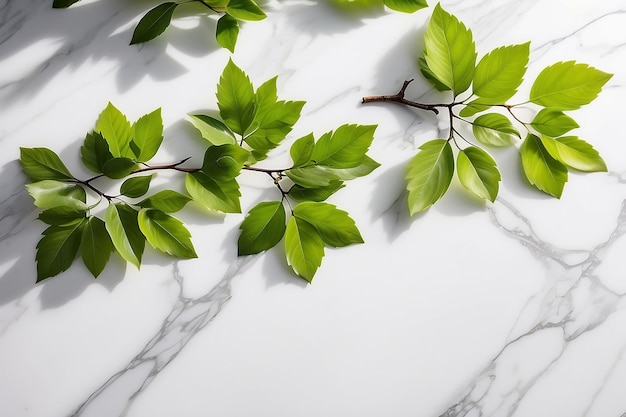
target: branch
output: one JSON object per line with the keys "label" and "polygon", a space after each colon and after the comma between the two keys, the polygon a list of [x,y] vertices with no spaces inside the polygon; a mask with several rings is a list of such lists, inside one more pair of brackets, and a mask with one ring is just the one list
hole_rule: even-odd
{"label": "branch", "polygon": [[398,93],[394,95],[389,95],[367,96],[362,98],[362,103],[383,102],[395,102],[420,109],[434,112],[435,114],[439,114],[438,105],[433,105],[420,103],[410,100],[404,98],[406,89],[413,79],[404,81],[404,82],[402,87]]}

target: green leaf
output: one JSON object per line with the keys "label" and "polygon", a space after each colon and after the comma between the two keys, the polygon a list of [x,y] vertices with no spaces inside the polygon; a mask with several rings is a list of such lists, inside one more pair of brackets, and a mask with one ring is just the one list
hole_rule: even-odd
{"label": "green leaf", "polygon": [[152,112],[139,118],[132,127],[132,139],[130,146],[133,151],[135,157],[138,161],[145,162],[154,157],[161,145],[163,138],[163,124],[160,107]]}
{"label": "green leaf", "polygon": [[515,128],[510,120],[504,115],[497,113],[489,113],[477,117],[472,123],[473,134],[479,142],[486,145],[499,147],[511,145],[514,136],[520,137],[519,133]]}
{"label": "green leaf", "polygon": [[36,246],[37,250],[36,256],[37,268],[37,282],[56,275],[68,269],[74,261],[80,245],[83,222],[79,222],[70,226],[50,226],[43,232],[43,236]]}
{"label": "green leaf", "polygon": [[472,146],[459,151],[457,158],[457,175],[462,185],[468,190],[480,198],[488,200],[493,202],[497,196],[499,188],[499,183],[501,176],[494,160],[487,152],[477,147]]}
{"label": "green leaf", "polygon": [[86,211],[77,211],[66,207],[60,206],[47,209],[43,211],[39,214],[38,219],[49,225],[64,226],[70,226],[80,222],[85,219]]}
{"label": "green leaf", "polygon": [[312,153],[311,158],[316,164],[336,168],[352,168],[358,166],[362,163],[374,137],[374,132],[377,125],[342,125],[334,132],[329,132],[321,136],[315,145]]}
{"label": "green leaf", "polygon": [[181,259],[188,259],[198,257],[191,241],[191,234],[185,227],[181,221],[157,209],[143,209],[139,211],[138,220],[139,228],[153,248]]}
{"label": "green leaf", "polygon": [[120,179],[125,177],[129,175],[137,168],[137,164],[131,159],[124,157],[116,157],[111,159],[104,163],[103,168],[103,173],[108,177],[114,179]]}
{"label": "green leaf", "polygon": [[290,197],[299,202],[308,201],[324,201],[337,191],[346,185],[341,180],[331,180],[328,185],[320,187],[304,187],[295,183],[291,188],[288,193]]}
{"label": "green leaf", "polygon": [[107,106],[101,113],[97,121],[95,130],[101,134],[107,142],[109,146],[109,150],[114,157],[126,157],[133,158],[135,155],[130,148],[131,134],[131,126],[125,115],[111,103],[109,102]]}
{"label": "green leaf", "polygon": [[106,265],[114,248],[112,241],[105,227],[104,221],[93,216],[88,218],[83,227],[80,242],[80,251],[83,262],[92,275],[97,278]]}
{"label": "green leaf", "polygon": [[206,175],[217,181],[224,180],[229,180],[236,177],[240,172],[244,163],[248,160],[249,152],[237,145],[233,145],[225,144],[226,145],[210,146],[205,152],[202,170]]}
{"label": "green leaf", "polygon": [[130,44],[132,45],[145,42],[153,39],[163,33],[170,24],[174,11],[179,4],[175,2],[167,2],[159,5],[150,10],[142,17],[134,30]]}
{"label": "green leaf", "polygon": [[292,216],[289,220],[287,224],[285,236],[285,242],[286,258],[288,263],[296,274],[305,279],[306,281],[311,282],[317,270],[321,264],[322,259],[324,255],[324,243],[322,238],[316,228],[307,222]]}
{"label": "green leaf", "polygon": [[373,171],[380,166],[380,164],[368,156],[366,154],[362,162],[357,166],[351,168],[335,169],[326,168],[327,171],[331,172],[335,175],[337,179],[344,180],[350,180],[369,175]]}
{"label": "green leaf", "polygon": [[47,148],[26,148],[20,147],[20,163],[25,174],[34,182],[42,180],[55,180],[72,179],[73,177],[55,152]]}
{"label": "green leaf", "polygon": [[305,221],[315,227],[325,244],[334,247],[343,247],[351,244],[364,243],[361,235],[352,218],[344,211],[331,204],[322,202],[304,202],[295,206],[293,210],[293,215],[297,218]]}
{"label": "green leaf", "polygon": [[103,171],[104,164],[113,157],[109,149],[109,145],[100,133],[94,131],[94,132],[87,134],[83,145],[81,148],[81,158],[85,166],[92,171],[98,173],[102,173]]}
{"label": "green leaf", "polygon": [[555,137],[563,135],[571,130],[579,127],[575,120],[561,111],[552,109],[544,108],[538,112],[531,123],[532,127],[540,133],[548,136]]}
{"label": "green leaf", "polygon": [[293,163],[293,167],[300,167],[310,162],[313,151],[315,144],[313,134],[309,134],[296,140],[292,145],[290,149],[290,155],[292,159]]}
{"label": "green leaf", "polygon": [[202,172],[197,172],[186,175],[185,184],[187,191],[193,199],[207,209],[221,211],[227,213],[241,213],[240,198],[241,194],[239,190],[239,185],[236,179],[216,181]]}
{"label": "green leaf", "polygon": [[255,115],[255,97],[252,84],[246,74],[230,60],[224,69],[217,87],[217,99],[221,117],[229,128],[234,132],[241,135],[250,127]]}
{"label": "green leaf", "polygon": [[476,56],[475,46],[471,31],[454,16],[446,12],[438,3],[433,12],[424,37],[425,48],[424,54],[427,65],[433,76],[457,95],[467,90],[470,86],[474,77]]}
{"label": "green leaf", "polygon": [[480,98],[473,100],[465,105],[459,113],[460,117],[469,117],[481,112],[488,110],[492,107],[489,103],[486,103],[486,99]]}
{"label": "green leaf", "polygon": [[562,194],[563,188],[568,179],[568,175],[566,166],[551,156],[544,146],[540,138],[534,135],[528,134],[520,149],[522,165],[525,175],[529,182],[540,190],[559,199]]}
{"label": "green leaf", "polygon": [[420,151],[411,160],[408,165],[408,171],[406,175],[408,195],[408,200],[409,210],[411,215],[424,210],[432,205],[444,195],[448,188],[452,179],[454,171],[454,160],[451,146],[448,141],[441,139],[436,139],[425,143],[420,147]]}
{"label": "green leaf", "polygon": [[231,130],[222,122],[216,119],[206,115],[196,114],[198,115],[188,115],[188,119],[200,132],[203,139],[216,146],[226,144],[236,144],[235,138]]}
{"label": "green leaf", "polygon": [[286,225],[286,218],[285,209],[281,201],[274,201],[270,202],[261,202],[251,209],[246,217],[240,226],[241,233],[238,240],[238,256],[254,254],[267,250],[273,247],[281,240],[285,233]]}
{"label": "green leaf", "polygon": [[162,211],[166,213],[171,213],[179,211],[192,199],[188,196],[172,190],[162,190],[153,195],[148,198],[143,200],[136,205],[146,208],[154,208]]}
{"label": "green leaf", "polygon": [[433,87],[439,91],[446,91],[450,90],[450,88],[437,79],[437,78],[430,68],[429,68],[427,63],[425,57],[418,57],[418,63],[420,71],[425,78],[430,82]]}
{"label": "green leaf", "polygon": [[491,104],[501,104],[512,97],[516,92],[523,79],[529,59],[529,42],[523,44],[500,47],[495,49],[483,57],[479,62],[476,67],[473,84],[473,94],[480,97],[486,98],[491,100]]}
{"label": "green leaf", "polygon": [[384,4],[391,9],[402,12],[408,13],[412,13],[429,6],[425,0],[384,0]]}
{"label": "green leaf", "polygon": [[262,9],[252,0],[231,0],[228,4],[226,8],[226,12],[234,18],[242,20],[255,21],[263,20],[266,16]]}
{"label": "green leaf", "polygon": [[305,167],[289,169],[290,170],[285,171],[285,175],[293,181],[294,183],[306,188],[313,188],[326,187],[330,185],[331,181],[335,181],[339,179],[337,174],[332,169],[328,169],[325,167],[317,165],[311,165]]}
{"label": "green leaf", "polygon": [[66,8],[79,1],[80,0],[54,0],[52,8]]}
{"label": "green leaf", "polygon": [[139,269],[145,246],[146,239],[139,228],[138,221],[138,212],[127,205],[123,204],[110,204],[105,213],[105,226],[116,250],[126,261],[131,263]]}
{"label": "green leaf", "polygon": [[27,184],[26,187],[29,193],[33,197],[35,206],[44,209],[55,209],[53,208],[65,209],[66,211],[83,212],[88,209],[86,202],[86,194],[84,189],[78,185],[52,180],[43,180],[31,184]]}
{"label": "green leaf", "polygon": [[220,17],[217,23],[216,34],[216,39],[219,45],[227,49],[232,53],[234,53],[235,48],[239,32],[239,27],[238,22],[235,18],[228,14],[225,14],[221,17]]}
{"label": "green leaf", "polygon": [[550,155],[562,163],[576,170],[587,172],[607,172],[606,164],[597,151],[588,143],[574,136],[567,136],[554,139],[543,135],[540,140]]}
{"label": "green leaf", "polygon": [[152,177],[152,175],[148,175],[146,176],[141,176],[130,178],[124,181],[120,188],[120,192],[121,194],[131,198],[137,198],[142,196],[148,191]]}
{"label": "green leaf", "polygon": [[574,61],[567,61],[554,64],[544,69],[537,77],[530,91],[530,101],[536,104],[556,110],[575,110],[595,99],[603,87],[613,75],[596,69],[586,64],[578,63]]}

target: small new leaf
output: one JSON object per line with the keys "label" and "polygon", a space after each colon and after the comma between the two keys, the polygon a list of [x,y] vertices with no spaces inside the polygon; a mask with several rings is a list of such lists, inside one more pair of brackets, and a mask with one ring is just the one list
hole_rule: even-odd
{"label": "small new leaf", "polygon": [[292,215],[287,224],[285,236],[285,247],[287,263],[289,264],[295,273],[310,283],[321,263],[324,254],[324,242],[317,229],[312,225]]}
{"label": "small new leaf", "polygon": [[87,133],[83,146],[81,146],[81,158],[85,166],[92,171],[98,173],[102,173],[104,165],[106,162],[113,158],[113,156],[109,150],[109,145],[99,132]]}
{"label": "small new leaf", "polygon": [[201,134],[202,138],[206,140],[210,143],[215,146],[226,144],[235,144],[236,142],[235,138],[231,130],[222,122],[212,117],[205,115],[198,114],[196,115],[188,115],[188,119]]}
{"label": "small new leaf", "polygon": [[170,24],[174,11],[179,4],[175,2],[167,2],[159,5],[150,10],[142,17],[134,30],[130,44],[132,45],[145,42],[154,39],[165,31]]}
{"label": "small new leaf", "polygon": [[352,218],[344,211],[331,204],[322,202],[304,202],[295,206],[293,210],[293,214],[297,219],[301,219],[315,227],[326,245],[334,247],[343,247],[351,244],[364,243],[361,235]]}
{"label": "small new leaf", "polygon": [[111,238],[106,230],[104,221],[92,215],[85,222],[82,231],[80,242],[80,251],[83,262],[92,275],[97,278],[106,265],[114,248]]}
{"label": "small new leaf", "polygon": [[262,9],[252,0],[230,0],[226,8],[226,12],[234,18],[242,20],[255,21],[263,20],[266,16]]}
{"label": "small new leaf", "polygon": [[132,126],[132,139],[130,146],[133,151],[135,159],[142,162],[149,161],[157,152],[161,145],[163,138],[163,123],[161,113],[161,109],[159,108],[150,113],[143,116]]}
{"label": "small new leaf", "polygon": [[111,103],[109,102],[107,106],[101,113],[97,121],[95,130],[101,134],[107,142],[109,146],[109,150],[114,157],[126,157],[133,158],[135,155],[130,148],[131,134],[131,126],[125,115]]}
{"label": "small new leaf", "polygon": [[131,263],[139,269],[145,246],[146,239],[139,228],[138,221],[138,212],[125,204],[109,204],[105,214],[105,226],[116,250],[126,261]]}
{"label": "small new leaf", "polygon": [[514,136],[520,137],[519,133],[515,128],[510,120],[504,115],[497,113],[488,113],[478,117],[472,122],[473,133],[477,140],[483,144],[490,146],[502,147],[511,145]]}
{"label": "small new leaf", "polygon": [[575,110],[595,99],[603,87],[613,75],[594,68],[586,64],[567,61],[554,64],[544,69],[537,77],[530,91],[530,101],[536,104],[556,110]]}
{"label": "small new leaf", "polygon": [[228,63],[225,67],[220,78],[216,94],[221,117],[229,128],[234,132],[242,136],[250,126],[255,116],[255,96],[252,83],[244,72],[239,68],[229,59]]}
{"label": "small new leaf", "polygon": [[44,180],[57,180],[72,179],[73,177],[55,152],[47,148],[20,148],[20,163],[25,174],[34,182]]}
{"label": "small new leaf", "polygon": [[188,259],[198,257],[191,241],[191,235],[181,221],[157,209],[143,209],[139,211],[138,220],[139,228],[150,244],[153,248],[181,259]]}
{"label": "small new leaf", "polygon": [[544,108],[537,113],[531,123],[532,127],[540,133],[551,137],[555,137],[563,135],[571,130],[579,127],[575,120],[561,111],[552,109]]}
{"label": "small new leaf", "polygon": [[143,200],[136,205],[146,208],[154,208],[167,213],[171,213],[179,211],[192,199],[188,196],[172,190],[162,190],[153,195],[148,198]]}
{"label": "small new leaf", "polygon": [[241,233],[238,240],[238,256],[254,254],[267,250],[273,247],[281,240],[285,233],[286,225],[286,218],[285,209],[281,201],[273,201],[271,202],[261,202],[251,209],[246,217],[240,226]]}
{"label": "small new leaf", "polygon": [[427,1],[423,0],[384,0],[384,4],[391,9],[402,12],[407,13],[413,13],[423,8],[428,7]]}
{"label": "small new leaf", "polygon": [[192,199],[209,210],[221,211],[225,213],[241,213],[240,198],[241,195],[238,182],[234,178],[229,180],[221,180],[218,182],[202,172],[194,172],[186,175],[185,184],[186,189]]}
{"label": "small new leaf", "polygon": [[74,261],[81,242],[81,233],[84,222],[80,222],[69,226],[49,226],[43,233],[42,239],[38,242],[36,255],[37,269],[37,282],[56,275],[68,269]]}
{"label": "small new leaf", "polygon": [[541,141],[544,146],[550,154],[557,160],[571,168],[581,171],[588,172],[607,172],[606,164],[599,154],[597,150],[593,148],[590,144],[574,136],[568,136],[557,138],[553,138],[542,136]]}
{"label": "small new leaf", "polygon": [[406,175],[408,195],[408,202],[409,210],[411,215],[424,210],[429,207],[437,201],[444,195],[448,188],[452,179],[454,171],[454,159],[452,149],[448,141],[441,139],[436,139],[425,143],[420,147],[420,151],[411,160],[408,165],[408,171]]}
{"label": "small new leaf", "polygon": [[566,166],[554,158],[550,154],[544,146],[540,138],[534,135],[529,134],[520,148],[522,167],[526,177],[531,184],[548,194],[558,198],[562,195],[563,188],[568,179],[568,175]]}
{"label": "small new leaf", "polygon": [[86,194],[84,189],[78,185],[52,180],[44,180],[26,185],[27,190],[34,200],[34,204],[38,207],[44,209],[56,209],[75,212],[85,212],[88,208],[86,201]]}
{"label": "small new leaf", "polygon": [[457,175],[462,185],[469,191],[478,197],[493,202],[497,196],[499,188],[499,183],[501,176],[494,160],[487,152],[477,147],[472,146],[459,151],[457,158]]}
{"label": "small new leaf", "polygon": [[235,48],[239,32],[239,26],[238,22],[235,18],[228,14],[225,14],[221,17],[220,17],[217,23],[216,34],[216,39],[219,45],[227,49],[232,53],[234,53]]}
{"label": "small new leaf", "polygon": [[121,194],[131,198],[137,198],[142,196],[148,191],[152,177],[152,175],[148,175],[146,176],[142,176],[130,178],[123,182],[120,188],[120,192]]}
{"label": "small new leaf", "polygon": [[480,97],[489,99],[492,104],[500,104],[511,98],[516,92],[523,79],[529,59],[529,42],[524,44],[508,46],[497,48],[486,55],[480,60],[476,67],[473,84],[473,94]]}

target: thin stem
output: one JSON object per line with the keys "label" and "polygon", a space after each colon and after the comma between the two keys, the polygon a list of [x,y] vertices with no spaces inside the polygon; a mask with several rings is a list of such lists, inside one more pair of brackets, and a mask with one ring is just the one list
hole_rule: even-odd
{"label": "thin stem", "polygon": [[387,95],[367,96],[362,98],[362,103],[383,102],[395,102],[428,111],[431,111],[438,115],[439,113],[438,107],[449,107],[449,105],[431,104],[425,104],[416,102],[405,98],[405,92],[408,86],[414,79],[404,81],[404,82],[402,87],[398,93],[394,95]]}

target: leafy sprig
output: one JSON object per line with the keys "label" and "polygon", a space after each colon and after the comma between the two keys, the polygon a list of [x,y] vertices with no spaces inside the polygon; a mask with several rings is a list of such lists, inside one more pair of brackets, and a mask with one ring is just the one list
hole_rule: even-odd
{"label": "leafy sprig", "polygon": [[[348,213],[325,201],[344,186],[345,181],[369,174],[379,165],[366,154],[373,139],[375,126],[345,125],[324,134],[317,141],[309,134],[294,141],[290,149],[293,164],[277,169],[257,166],[271,150],[282,144],[299,118],[304,102],[278,100],[275,76],[255,89],[247,75],[229,59],[217,86],[217,102],[220,118],[202,114],[189,115],[189,120],[197,129],[207,146],[200,166],[188,167],[189,157],[173,163],[152,163],[163,141],[163,124],[159,108],[132,123],[110,102],[100,114],[94,130],[87,134],[80,150],[82,163],[96,175],[82,180],[71,173],[55,152],[46,148],[21,148],[20,163],[31,182],[25,186],[41,211],[39,219],[47,225],[37,246],[37,282],[67,270],[79,254],[85,266],[95,278],[102,272],[114,252],[127,262],[140,267],[146,244],[163,253],[182,259],[197,258],[189,230],[174,214],[192,202],[212,212],[241,213],[241,193],[238,178],[242,172],[266,174],[278,191],[277,200],[259,202],[250,210],[241,224],[238,245],[238,256],[257,254],[272,248],[284,239],[286,262],[295,273],[310,282],[321,264],[326,247],[340,247],[363,242],[360,232]],[[153,177],[164,170],[184,175],[184,192],[168,189],[150,193]],[[112,194],[101,183],[107,179],[118,182],[119,192]],[[107,206],[99,211],[101,203]]]}
{"label": "leafy sprig", "polygon": [[[409,163],[406,176],[409,212],[413,214],[425,210],[436,202],[446,193],[456,171],[459,181],[469,192],[482,199],[494,201],[498,194],[501,177],[495,161],[489,153],[461,134],[458,123],[470,124],[475,141],[487,147],[500,147],[513,146],[518,140],[522,169],[529,183],[547,194],[559,198],[568,179],[568,171],[598,172],[607,170],[605,163],[596,150],[584,140],[568,133],[580,125],[567,113],[593,101],[612,75],[585,64],[572,61],[558,62],[542,70],[532,84],[528,101],[518,104],[507,104],[522,84],[530,54],[529,43],[499,47],[486,54],[477,62],[477,53],[471,30],[438,4],[434,9],[425,34],[423,56],[418,59],[419,70],[437,91],[448,92],[451,101],[441,104],[425,104],[406,99],[405,93],[410,81],[406,81],[398,93],[393,95],[363,97],[363,103],[390,101],[439,114],[443,110],[449,122],[449,137],[431,140],[421,145],[419,151]],[[521,120],[516,111],[522,106],[536,108],[536,114],[531,121]]]}

